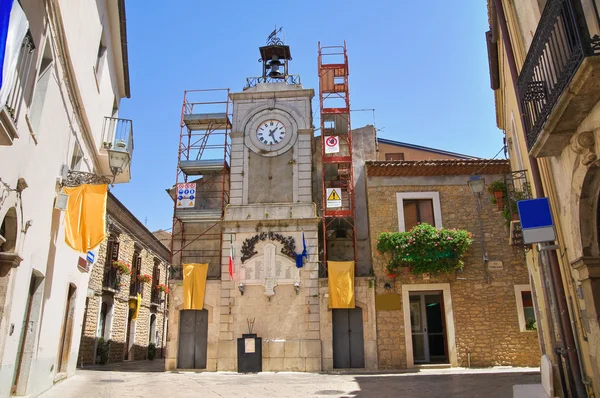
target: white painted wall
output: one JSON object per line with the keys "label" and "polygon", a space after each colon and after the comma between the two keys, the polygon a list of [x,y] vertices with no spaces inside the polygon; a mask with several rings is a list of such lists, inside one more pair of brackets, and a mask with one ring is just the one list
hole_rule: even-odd
{"label": "white painted wall", "polygon": [[[125,95],[122,80],[123,74],[120,55],[120,42],[118,24],[117,0],[51,0],[59,7],[70,57],[76,77],[72,83],[78,91],[84,115],[95,144],[92,148],[85,145],[82,129],[74,117],[73,106],[67,94],[64,70],[58,61],[55,32],[46,30],[40,24],[47,18],[45,9],[35,0],[22,0],[23,7],[28,17],[36,46],[33,68],[38,68],[46,37],[50,38],[54,59],[39,128],[35,131],[36,143],[24,119],[30,110],[24,104],[17,124],[19,135],[12,146],[0,146],[0,179],[11,187],[16,187],[18,178],[24,178],[28,185],[19,201],[15,192],[11,192],[5,201],[0,203],[0,222],[10,207],[17,205],[20,231],[27,220],[32,220],[33,224],[26,233],[19,232],[17,247],[23,260],[18,268],[13,268],[4,315],[0,322],[0,396],[8,398],[12,382],[31,275],[34,268],[45,278],[40,287],[43,291],[40,325],[26,389],[20,392],[35,395],[51,387],[58,371],[58,360],[61,330],[65,312],[69,283],[77,286],[70,358],[68,368],[68,375],[75,373],[89,275],[77,268],[78,257],[85,254],[77,253],[64,243],[63,219],[64,213],[53,209],[54,199],[58,190],[56,179],[62,164],[70,164],[75,142],[79,142],[85,156],[80,171],[93,171],[93,158],[98,157],[104,116],[111,116],[114,102]],[[94,75],[99,41],[103,29],[108,50],[101,81],[98,89]],[[12,324],[15,332],[8,333]]]}

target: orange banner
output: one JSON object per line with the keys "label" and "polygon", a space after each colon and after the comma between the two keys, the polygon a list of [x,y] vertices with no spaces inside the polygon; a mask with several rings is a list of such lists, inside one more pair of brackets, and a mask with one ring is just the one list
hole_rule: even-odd
{"label": "orange banner", "polygon": [[354,261],[340,262],[328,261],[328,277],[329,299],[329,308],[355,308],[354,277]]}
{"label": "orange banner", "polygon": [[85,184],[77,187],[68,188],[64,188],[64,192],[69,196],[67,208],[65,214],[64,222],[65,228],[65,242],[76,251],[85,253],[97,246],[106,238],[106,212],[107,184],[95,185]]}

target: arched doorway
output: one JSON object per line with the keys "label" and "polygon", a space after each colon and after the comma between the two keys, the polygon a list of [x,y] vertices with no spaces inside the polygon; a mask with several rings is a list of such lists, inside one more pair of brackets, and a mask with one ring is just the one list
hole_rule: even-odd
{"label": "arched doorway", "polygon": [[[576,281],[579,299],[583,299],[583,304],[580,300],[580,314],[572,314],[578,317],[582,325],[582,332],[589,343],[589,353],[581,353],[589,356],[592,371],[594,380],[600,380],[600,345],[593,343],[600,341],[600,206],[600,167],[592,166],[588,170],[583,180],[581,192],[579,197],[575,196],[579,201],[579,232],[581,248],[581,252],[570,265],[577,270]],[[575,231],[576,225],[572,225]]]}

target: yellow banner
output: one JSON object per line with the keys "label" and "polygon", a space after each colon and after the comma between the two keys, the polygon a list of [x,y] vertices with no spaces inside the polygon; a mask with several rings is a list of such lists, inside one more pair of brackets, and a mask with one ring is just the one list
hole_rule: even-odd
{"label": "yellow banner", "polygon": [[84,184],[77,187],[68,188],[64,188],[65,193],[69,196],[67,208],[64,219],[65,227],[65,242],[76,251],[84,253],[100,244],[105,238],[105,231],[107,188],[107,184],[95,185]]}
{"label": "yellow banner", "polygon": [[340,262],[328,261],[328,277],[329,299],[329,308],[355,308],[354,279],[354,261]]}
{"label": "yellow banner", "polygon": [[137,293],[135,305],[135,311],[132,318],[134,321],[138,317],[141,305],[142,299],[142,297],[140,293]]}
{"label": "yellow banner", "polygon": [[183,285],[184,305],[184,309],[190,309],[199,310],[203,309],[203,304],[205,295],[206,281],[208,268],[208,264],[184,264],[183,269]]}

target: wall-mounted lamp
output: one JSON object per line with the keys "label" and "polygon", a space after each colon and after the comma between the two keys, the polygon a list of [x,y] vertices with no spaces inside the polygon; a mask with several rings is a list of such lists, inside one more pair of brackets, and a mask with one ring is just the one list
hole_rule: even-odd
{"label": "wall-mounted lamp", "polygon": [[294,283],[294,287],[296,294],[297,295],[298,295],[300,290],[300,282],[296,282]]}
{"label": "wall-mounted lamp", "polygon": [[468,184],[473,194],[478,196],[483,193],[485,184],[485,181],[483,177],[475,175],[472,175],[468,181]]}
{"label": "wall-mounted lamp", "polygon": [[246,286],[242,283],[241,282],[238,286],[238,288],[242,296],[244,295],[245,287]]}
{"label": "wall-mounted lamp", "polygon": [[392,288],[391,284],[388,282],[387,281],[384,285],[384,289],[389,290]]}

